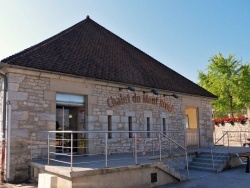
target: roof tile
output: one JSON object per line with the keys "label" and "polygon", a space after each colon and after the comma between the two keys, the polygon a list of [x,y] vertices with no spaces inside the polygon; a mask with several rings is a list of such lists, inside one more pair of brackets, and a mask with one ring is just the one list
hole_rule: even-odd
{"label": "roof tile", "polygon": [[216,96],[164,65],[140,50],[106,29],[89,18],[86,19],[52,37],[40,43],[14,55],[2,60],[1,62],[14,65],[49,71],[99,79],[127,84],[136,85],[183,93],[194,95],[216,98]]}

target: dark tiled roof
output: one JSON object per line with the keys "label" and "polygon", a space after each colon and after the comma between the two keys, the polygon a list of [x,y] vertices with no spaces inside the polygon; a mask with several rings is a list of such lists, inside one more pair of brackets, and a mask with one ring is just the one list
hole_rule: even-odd
{"label": "dark tiled roof", "polygon": [[44,41],[21,52],[2,60],[3,63],[49,71],[93,78],[122,83],[149,87],[194,95],[216,98],[217,97],[184,77],[151,57],[135,47],[114,34],[87,17],[86,19],[56,35]]}

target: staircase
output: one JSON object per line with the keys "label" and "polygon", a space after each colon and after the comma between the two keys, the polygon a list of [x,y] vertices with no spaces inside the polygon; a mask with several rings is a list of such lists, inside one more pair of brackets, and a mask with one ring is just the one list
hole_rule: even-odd
{"label": "staircase", "polygon": [[[193,161],[189,162],[189,169],[191,169],[201,171],[211,172],[215,173],[220,172],[224,169],[229,161],[229,155],[226,153],[213,153],[213,160],[210,152],[200,152],[202,153],[198,153],[194,159],[193,157]],[[213,164],[212,160],[213,162],[214,160],[214,166]]]}

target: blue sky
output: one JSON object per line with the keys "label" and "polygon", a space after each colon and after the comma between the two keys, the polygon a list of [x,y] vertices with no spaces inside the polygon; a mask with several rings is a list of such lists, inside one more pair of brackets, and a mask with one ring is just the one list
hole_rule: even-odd
{"label": "blue sky", "polygon": [[221,52],[225,58],[231,53],[236,55],[236,58],[242,60],[242,63],[250,63],[250,0],[244,0],[150,0],[75,0],[0,0],[0,60],[14,54],[40,42],[81,21],[88,15],[95,21],[104,27],[154,58],[194,82],[198,83],[198,70],[204,71],[208,65],[210,57]]}

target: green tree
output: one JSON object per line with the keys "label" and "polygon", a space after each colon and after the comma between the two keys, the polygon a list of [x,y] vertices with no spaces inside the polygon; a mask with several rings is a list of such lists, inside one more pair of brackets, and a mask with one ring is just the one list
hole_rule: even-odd
{"label": "green tree", "polygon": [[234,113],[240,114],[245,109],[250,106],[250,99],[249,95],[250,89],[250,65],[248,64],[243,65],[240,60],[236,59],[234,55],[229,54],[228,58],[224,58],[221,53],[210,58],[210,63],[207,68],[206,73],[199,70],[199,82],[198,84],[204,88],[217,96],[218,96],[218,100],[213,101],[212,104],[213,107],[216,111],[216,116],[223,116],[229,113],[234,117]]}

